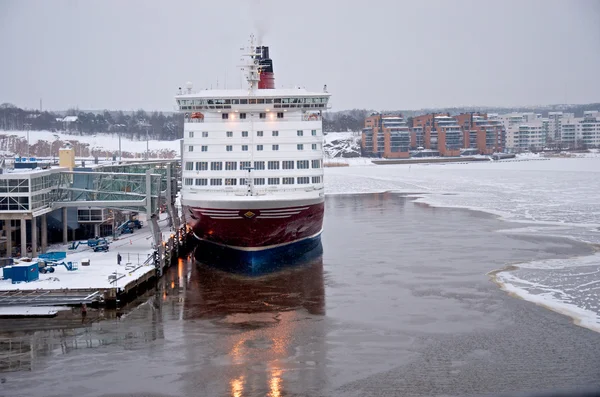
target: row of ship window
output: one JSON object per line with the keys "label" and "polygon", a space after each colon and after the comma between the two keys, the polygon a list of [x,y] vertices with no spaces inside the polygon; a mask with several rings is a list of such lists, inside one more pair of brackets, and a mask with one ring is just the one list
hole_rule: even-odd
{"label": "row of ship window", "polygon": [[[285,185],[302,184],[309,184],[311,183],[316,184],[321,183],[321,176],[315,176],[311,177],[291,177],[277,178],[279,177],[271,178],[253,178],[253,185],[277,185],[281,184]],[[248,185],[248,178],[197,178],[185,178],[184,183],[187,186],[195,185],[196,186],[234,186],[238,185],[238,179],[239,181],[239,185]]]}
{"label": "row of ship window", "polygon": [[[319,150],[319,144],[314,143],[310,145],[312,150]],[[279,144],[275,144],[270,146],[273,151],[279,151]],[[260,144],[256,146],[256,151],[264,151],[264,145]],[[208,145],[201,145],[200,147],[202,152],[208,152]],[[241,145],[241,151],[249,151],[249,145]],[[226,145],[226,151],[232,152],[234,145]],[[304,144],[297,144],[297,150],[304,150]],[[189,153],[194,151],[194,145],[189,145],[188,149]]]}
{"label": "row of ship window", "polygon": [[[241,137],[249,137],[249,132],[247,131],[241,131]],[[272,131],[272,137],[279,137],[279,131],[275,130],[276,131]],[[208,131],[201,131],[201,135],[204,138],[208,137]],[[297,130],[297,136],[304,136],[304,130]],[[195,131],[189,131],[189,138],[195,138]],[[233,131],[226,131],[226,137],[233,137]],[[258,137],[264,136],[264,131],[256,131]],[[317,136],[317,130],[311,130],[311,136]]]}
{"label": "row of ship window", "polygon": [[[321,159],[317,159],[309,161],[310,160],[284,161],[254,161],[254,164],[250,161],[243,161],[239,162],[239,170],[246,170],[252,168],[256,170],[275,170],[284,169],[288,170],[296,168],[297,169],[308,169],[310,168],[317,169],[321,168]],[[210,171],[233,170],[238,170],[238,162],[234,161],[221,162],[219,161],[210,162]],[[199,162],[185,162],[185,171],[209,171],[209,162],[201,161]]]}
{"label": "row of ship window", "polygon": [[211,105],[234,104],[269,104],[273,103],[278,104],[282,104],[327,103],[327,97],[318,97],[314,98],[263,98],[241,99],[181,99],[177,100],[179,105]]}

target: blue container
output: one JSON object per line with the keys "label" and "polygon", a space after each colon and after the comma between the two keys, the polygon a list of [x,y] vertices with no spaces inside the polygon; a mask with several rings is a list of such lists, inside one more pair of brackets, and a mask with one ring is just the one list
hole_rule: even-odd
{"label": "blue container", "polygon": [[8,279],[12,279],[12,266],[7,266],[2,268],[3,272],[3,277],[5,280]]}
{"label": "blue container", "polygon": [[39,279],[39,266],[37,262],[35,263],[18,265],[12,266],[12,275],[11,279],[13,284],[19,282],[28,282],[35,281]]}

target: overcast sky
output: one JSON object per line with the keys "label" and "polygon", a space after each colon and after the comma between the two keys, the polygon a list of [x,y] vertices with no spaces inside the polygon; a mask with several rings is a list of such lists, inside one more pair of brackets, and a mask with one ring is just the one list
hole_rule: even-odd
{"label": "overcast sky", "polygon": [[277,87],[301,86],[318,91],[327,83],[335,110],[352,108],[399,109],[469,105],[525,105],[600,102],[600,0],[535,0],[411,1],[304,0],[300,2],[268,0],[188,1],[59,0],[47,1],[0,0],[0,102],[10,102],[22,107],[38,107],[42,97],[45,109],[59,110],[77,106],[81,109],[120,109],[173,110],[175,90],[189,80],[198,88],[215,87],[240,88],[240,50],[252,32],[262,35],[263,44],[270,46]]}

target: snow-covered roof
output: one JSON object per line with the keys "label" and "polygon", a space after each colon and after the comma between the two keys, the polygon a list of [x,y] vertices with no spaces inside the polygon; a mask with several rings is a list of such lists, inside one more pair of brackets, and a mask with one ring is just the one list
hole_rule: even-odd
{"label": "snow-covered roof", "polygon": [[78,117],[76,116],[67,116],[61,121],[66,122],[76,122],[78,119]]}
{"label": "snow-covered roof", "polygon": [[331,96],[331,94],[326,92],[312,92],[302,88],[297,88],[295,89],[259,89],[252,93],[248,90],[240,89],[214,90],[207,90],[199,91],[195,93],[176,95],[176,99],[201,98],[222,98],[245,97],[253,96],[256,97],[281,97],[304,96]]}

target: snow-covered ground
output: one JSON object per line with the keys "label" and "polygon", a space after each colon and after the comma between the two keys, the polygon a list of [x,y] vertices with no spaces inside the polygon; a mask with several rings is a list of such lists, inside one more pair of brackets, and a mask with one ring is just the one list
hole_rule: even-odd
{"label": "snow-covered ground", "polygon": [[[66,141],[74,140],[83,143],[89,144],[90,150],[99,150],[118,151],[119,147],[119,138],[117,133],[100,133],[92,135],[75,135],[75,133],[43,131],[29,131],[29,141],[30,145],[34,145],[39,141],[46,141],[50,143],[57,140]],[[147,148],[146,141],[136,141],[122,137],[121,140],[121,150],[133,153],[145,153]],[[179,153],[180,149],[180,140],[166,141],[148,140],[148,149],[151,151],[161,150],[163,149],[172,150]],[[0,134],[9,135],[14,135],[22,138],[27,139],[27,131],[0,131]]]}
{"label": "snow-covered ground", "polygon": [[[67,251],[67,261],[78,262],[79,266],[77,270],[70,271],[64,266],[57,266],[54,273],[39,274],[39,280],[33,282],[13,284],[11,280],[0,280],[0,291],[5,290],[66,289],[86,288],[107,289],[117,287],[123,287],[130,282],[155,269],[152,261],[149,265],[141,266],[152,252],[152,241],[149,227],[145,221],[144,226],[132,234],[124,234],[110,244],[109,252],[95,252],[85,244],[81,244],[75,251],[69,250],[63,245],[52,245],[48,251]],[[115,283],[111,284],[108,277],[114,273],[118,273],[119,280]],[[164,217],[159,223],[161,230],[168,229]],[[81,262],[85,259],[90,259],[90,266],[82,266]],[[121,265],[117,265],[117,253],[120,253],[122,258]]]}
{"label": "snow-covered ground", "polygon": [[[511,229],[509,233],[518,233],[566,237],[598,246],[600,242],[600,157],[589,156],[584,158],[555,158],[545,161],[505,161],[457,164],[425,164],[341,167],[327,168],[325,172],[326,194],[333,194],[390,191],[414,194],[421,201],[433,206],[466,208],[489,212],[511,221],[524,223],[523,228]],[[494,273],[495,280],[506,290],[523,298],[569,315],[576,319],[577,323],[592,329],[600,330],[600,253],[595,255],[518,264]]]}

